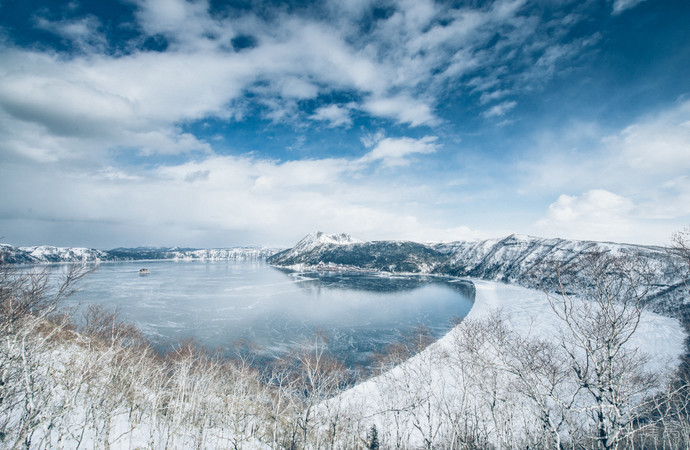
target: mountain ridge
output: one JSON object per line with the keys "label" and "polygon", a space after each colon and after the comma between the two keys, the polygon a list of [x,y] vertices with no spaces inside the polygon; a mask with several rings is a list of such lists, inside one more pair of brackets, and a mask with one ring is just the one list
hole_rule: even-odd
{"label": "mountain ridge", "polygon": [[583,255],[594,252],[606,252],[621,256],[629,255],[644,261],[654,270],[654,284],[647,298],[649,304],[655,311],[676,316],[681,315],[690,324],[690,301],[687,289],[687,275],[678,271],[680,262],[669,247],[536,237],[516,234],[494,239],[423,244],[411,241],[362,241],[344,233],[328,234],[317,231],[306,236],[293,247],[285,250],[257,247],[239,247],[224,249],[181,249],[177,247],[164,247],[160,248],[142,247],[132,249],[120,248],[107,251],[81,248],[41,246],[29,247],[16,247],[0,243],[0,262],[21,264],[114,261],[181,260],[219,261],[226,260],[264,260],[275,266],[296,270],[365,270],[392,273],[410,273],[473,278],[517,284],[525,287],[541,288],[532,272],[542,261],[570,262]]}
{"label": "mountain ridge", "polygon": [[170,247],[154,247],[118,248],[110,250],[99,250],[86,248],[42,246],[15,247],[8,244],[0,244],[0,263],[15,264],[80,263],[161,260],[198,260],[207,261],[230,260],[260,260],[265,259],[279,250],[274,248],[254,247],[240,247],[209,249],[201,249]]}
{"label": "mountain ridge", "polygon": [[266,261],[273,265],[298,270],[341,269],[345,270],[358,269],[397,273],[411,273],[474,278],[517,284],[525,287],[541,289],[540,280],[535,278],[534,271],[543,262],[569,263],[584,255],[596,252],[609,253],[616,256],[630,256],[638,259],[653,269],[655,282],[646,298],[647,304],[655,311],[676,316],[689,316],[690,301],[686,286],[686,275],[678,270],[680,259],[667,247],[592,241],[583,241],[558,238],[542,238],[513,234],[502,238],[477,241],[462,241],[424,244],[408,241],[374,241],[343,244],[325,243],[307,248],[294,247],[268,257]]}

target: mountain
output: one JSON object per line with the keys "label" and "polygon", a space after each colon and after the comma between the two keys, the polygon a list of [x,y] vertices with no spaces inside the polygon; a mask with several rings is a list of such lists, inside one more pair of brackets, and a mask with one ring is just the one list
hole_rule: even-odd
{"label": "mountain", "polygon": [[346,234],[335,234],[331,235],[317,232],[309,235],[297,243],[293,248],[275,254],[267,259],[270,264],[291,268],[344,268],[393,272],[424,273],[430,273],[431,269],[442,262],[443,256],[435,250],[425,245],[413,242],[397,241],[381,241],[363,242]]}
{"label": "mountain", "polygon": [[99,250],[84,248],[72,248],[48,246],[44,246],[22,247],[18,248],[5,244],[0,244],[0,262],[9,263],[26,263],[24,264],[41,263],[78,262],[92,262],[109,259],[107,252]]}
{"label": "mountain", "polygon": [[363,242],[344,233],[338,234],[327,234],[317,231],[306,236],[296,244],[293,248],[278,253],[273,257],[281,256],[274,260],[276,265],[290,265],[299,264],[298,260],[304,255],[310,254],[317,248],[320,252],[328,248],[332,248],[340,246],[345,246]]}
{"label": "mountain", "polygon": [[149,247],[127,248],[119,248],[107,251],[84,248],[54,247],[48,246],[24,247],[16,247],[6,244],[0,244],[0,263],[19,264],[54,263],[114,261],[174,260],[198,260],[207,261],[230,260],[262,260],[275,253],[277,249],[245,247],[222,249],[195,249],[172,247],[153,248]]}
{"label": "mountain", "polygon": [[194,260],[205,261],[240,260],[262,260],[275,253],[276,249],[252,247],[241,247],[222,249],[183,249],[175,247],[169,248],[168,247],[162,248],[139,247],[137,248],[119,248],[108,251],[108,260],[117,261],[158,260],[185,260],[190,261]]}
{"label": "mountain", "polygon": [[561,239],[548,239],[518,235],[511,235],[506,238],[473,242],[462,241],[444,244],[431,245],[436,251],[447,256],[446,262],[435,269],[437,272],[457,276],[466,276],[508,282],[517,282],[523,279],[544,261],[556,261],[562,264],[566,264],[585,254],[596,252],[606,252],[618,256],[631,256],[651,261],[664,262],[663,266],[667,271],[661,270],[657,275],[667,281],[672,275],[671,253],[664,247],[589,241],[580,241]]}
{"label": "mountain", "polygon": [[321,233],[312,233],[292,248],[275,254],[266,260],[273,265],[297,269],[347,269],[413,273],[468,277],[512,283],[532,288],[540,288],[540,280],[535,277],[535,269],[543,262],[555,262],[566,264],[581,256],[595,252],[604,252],[619,256],[632,256],[653,271],[653,283],[646,298],[647,303],[656,311],[676,316],[686,315],[690,305],[686,281],[678,267],[682,267],[680,260],[668,249],[663,247],[561,239],[547,239],[529,236],[512,235],[499,239],[430,244],[400,241],[381,241],[363,242],[344,234],[328,235]]}
{"label": "mountain", "polygon": [[17,248],[6,244],[0,244],[0,263],[36,263],[162,260],[266,260],[272,265],[299,270],[368,270],[395,273],[414,273],[477,278],[511,283],[533,288],[540,288],[540,280],[534,276],[534,269],[546,260],[567,263],[583,255],[594,252],[606,252],[621,256],[632,256],[653,270],[654,279],[646,300],[655,311],[683,318],[690,324],[690,301],[688,293],[687,273],[677,268],[686,266],[668,249],[663,247],[561,239],[547,239],[529,236],[513,235],[498,239],[429,244],[406,241],[375,241],[365,242],[345,234],[329,234],[315,232],[308,235],[291,248],[280,252],[275,249],[247,247],[224,249],[194,249],[173,247],[157,248],[146,247],[132,248],[121,248],[105,251],[90,249],[41,246]]}

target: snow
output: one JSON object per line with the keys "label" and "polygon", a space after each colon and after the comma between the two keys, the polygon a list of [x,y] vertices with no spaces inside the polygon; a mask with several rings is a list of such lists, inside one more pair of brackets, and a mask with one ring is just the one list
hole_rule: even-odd
{"label": "snow", "polygon": [[[427,426],[431,422],[439,423],[441,413],[462,404],[475,403],[481,394],[467,389],[457,370],[441,356],[452,354],[465,325],[470,320],[478,320],[489,317],[494,311],[500,310],[512,328],[521,335],[548,338],[556,333],[556,319],[545,294],[537,290],[496,282],[472,279],[476,287],[475,303],[466,319],[440,340],[407,361],[376,377],[360,384],[319,406],[327,410],[330,405],[343,409],[343,417],[358,418],[366,427],[376,424],[382,440],[392,444],[398,440],[411,447],[423,445]],[[644,311],[637,333],[629,344],[652,356],[648,368],[655,369],[677,365],[679,355],[683,353],[685,335],[677,320]],[[111,419],[113,426],[110,435],[123,437],[111,442],[110,448],[130,448],[147,447],[150,437],[162,433],[148,415],[140,422],[132,422],[127,412],[120,408],[112,411]],[[100,358],[89,358],[84,347],[76,344],[67,344],[53,350],[57,356],[51,359],[60,363],[40,370],[64,371],[69,365],[99,363]],[[231,427],[232,418],[228,418],[224,426],[205,430],[207,439],[204,443],[207,447],[226,448],[230,446],[234,431]],[[194,427],[183,425],[174,434],[177,443],[185,447],[193,445]],[[73,402],[71,424],[81,423],[86,397],[76,396]],[[268,448],[257,441],[251,439],[242,443],[242,448]],[[93,369],[104,377],[110,376],[110,366],[106,364]],[[86,446],[98,443],[98,437],[89,431],[85,437]],[[514,424],[519,425],[521,418],[520,411],[516,411]],[[527,408],[516,403],[515,408]],[[480,417],[478,421],[487,421],[486,417]],[[208,402],[220,401],[212,398]],[[109,361],[103,353],[104,361]],[[162,442],[162,434],[157,441]]]}
{"label": "snow", "polygon": [[[467,393],[457,373],[437,355],[450,354],[466,322],[462,322],[441,339],[407,361],[380,375],[355,386],[342,394],[334,401],[347,405],[355,410],[361,409],[361,415],[382,430],[403,426],[407,428],[404,432],[411,445],[423,445],[423,437],[418,427],[422,406],[410,407],[418,400],[420,391],[431,410],[440,410],[452,399],[466,398]],[[498,310],[517,333],[525,337],[556,338],[557,320],[544,292],[513,285],[481,280],[472,279],[476,287],[475,303],[465,320],[486,318]],[[638,330],[629,343],[631,348],[636,348],[651,357],[646,369],[653,370],[677,367],[680,355],[684,352],[685,333],[678,320],[643,310]],[[393,425],[390,418],[390,411],[404,411],[405,417],[397,416]],[[401,385],[408,389],[400,389]]]}
{"label": "snow", "polygon": [[[93,262],[122,260],[120,256],[113,256],[113,251],[104,251],[87,248],[46,246],[16,247],[6,244],[0,244],[0,256],[9,261],[19,261],[29,263]],[[159,255],[152,256],[152,260],[167,259],[186,261],[225,261],[230,260],[237,261],[265,259],[280,250],[275,248],[251,247],[238,247],[234,248],[208,249],[195,250],[142,248],[141,253],[148,250]],[[144,260],[137,257],[137,249],[131,249],[130,258]]]}
{"label": "snow", "polygon": [[199,260],[202,261],[221,261],[230,260],[239,261],[264,259],[278,251],[276,249],[260,248],[251,248],[239,247],[241,248],[217,249],[208,249],[188,251],[175,251],[171,252],[174,260],[185,261]]}
{"label": "snow", "polygon": [[294,247],[287,251],[285,257],[289,258],[302,254],[307,253],[319,247],[348,245],[361,243],[364,242],[345,233],[333,234],[328,234],[318,231],[311,233],[298,242]]}
{"label": "snow", "polygon": [[[523,335],[547,337],[556,330],[553,325],[557,320],[545,294],[540,291],[501,283],[472,279],[477,291],[475,303],[467,317],[471,319],[485,317],[493,311],[500,309],[504,313],[512,327]],[[678,364],[680,355],[684,352],[685,333],[678,320],[648,311],[643,311],[638,329],[631,339],[631,347],[638,348],[652,357],[651,365],[658,369],[670,363]],[[439,341],[440,346],[451,340],[449,335]]]}
{"label": "snow", "polygon": [[335,234],[328,234],[318,231],[309,234],[295,245],[294,250],[307,251],[322,245],[345,245],[357,243],[361,243],[364,242],[345,233]]}
{"label": "snow", "polygon": [[19,247],[19,250],[27,253],[38,261],[95,261],[106,258],[105,252],[87,248],[71,247],[62,247],[44,246],[23,247]]}

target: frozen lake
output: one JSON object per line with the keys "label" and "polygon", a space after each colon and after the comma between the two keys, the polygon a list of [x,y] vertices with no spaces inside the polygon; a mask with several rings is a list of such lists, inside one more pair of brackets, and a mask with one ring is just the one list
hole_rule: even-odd
{"label": "frozen lake", "polygon": [[[167,348],[188,338],[193,338],[209,349],[230,349],[239,341],[248,341],[258,346],[260,356],[267,357],[280,356],[309,342],[317,331],[324,333],[328,340],[328,348],[334,355],[348,364],[365,364],[373,351],[382,351],[387,345],[418,325],[426,326],[436,339],[451,329],[453,319],[462,318],[469,312],[474,300],[473,285],[445,278],[414,276],[383,277],[375,274],[328,272],[298,273],[277,269],[262,261],[240,262],[191,262],[155,261],[130,263],[101,263],[96,271],[86,277],[80,285],[81,291],[68,301],[72,304],[103,304],[108,311],[117,308],[119,317],[138,326],[158,347]],[[139,268],[150,268],[150,275],[139,275]]]}

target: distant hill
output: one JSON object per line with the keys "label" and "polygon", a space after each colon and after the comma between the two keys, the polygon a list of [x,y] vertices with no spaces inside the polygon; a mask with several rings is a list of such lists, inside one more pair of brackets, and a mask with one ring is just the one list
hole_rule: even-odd
{"label": "distant hill", "polygon": [[0,244],[0,263],[21,264],[115,261],[173,260],[202,260],[206,261],[227,260],[243,260],[264,259],[275,253],[278,249],[247,247],[243,247],[223,249],[197,249],[170,247],[153,248],[149,247],[127,248],[119,248],[107,251],[84,248],[56,247],[47,246],[25,247],[15,247],[5,244]]}

